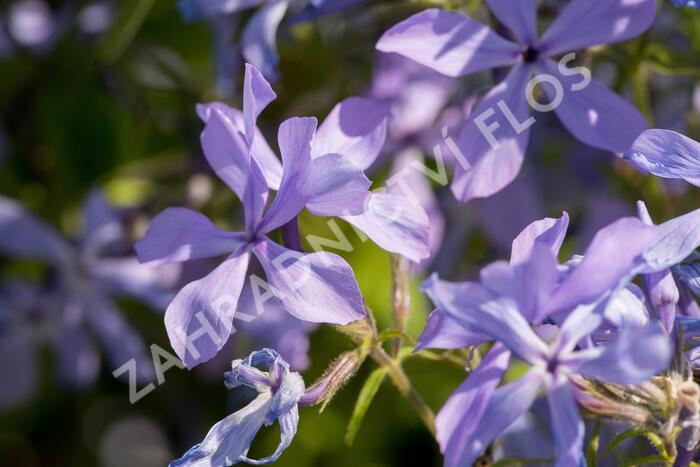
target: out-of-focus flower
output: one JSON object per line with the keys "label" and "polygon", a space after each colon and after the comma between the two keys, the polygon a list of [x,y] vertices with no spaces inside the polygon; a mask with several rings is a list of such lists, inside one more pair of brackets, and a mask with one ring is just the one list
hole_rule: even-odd
{"label": "out-of-focus flower", "polygon": [[700,3],[696,0],[671,0],[674,6],[679,7],[677,8],[686,7],[700,8]]}
{"label": "out-of-focus flower", "polygon": [[[11,342],[21,345],[27,351],[17,353],[28,357],[21,371],[30,374],[35,371],[32,349],[47,342],[55,349],[57,357],[57,373],[60,379],[75,386],[84,386],[92,382],[97,375],[99,364],[90,336],[95,335],[115,369],[135,358],[139,378],[146,381],[153,376],[153,367],[147,350],[140,336],[129,326],[113,303],[112,297],[125,295],[134,297],[157,309],[163,309],[173,295],[172,290],[179,276],[179,267],[152,269],[140,265],[135,257],[113,255],[114,251],[123,251],[125,234],[115,212],[99,192],[92,192],[87,199],[85,209],[85,225],[77,246],[67,241],[50,227],[24,210],[17,202],[7,198],[0,198],[0,252],[12,257],[42,260],[55,268],[56,275],[51,284],[41,288],[19,284],[7,284],[1,294],[7,308],[2,319],[8,323],[0,331],[0,346],[12,346]],[[7,378],[7,386],[18,384],[35,378]],[[3,366],[13,363],[3,357]]]}
{"label": "out-of-focus flower", "polygon": [[[258,465],[271,463],[277,460],[283,452],[291,443],[296,433],[299,419],[298,404],[305,391],[304,381],[298,373],[289,371],[289,365],[274,350],[265,349],[254,352],[245,360],[233,360],[231,371],[225,374],[225,385],[230,390],[244,385],[257,391],[257,397],[246,406],[222,420],[213,426],[202,442],[194,446],[179,459],[170,463],[170,467],[185,466],[202,466],[221,467],[243,462]],[[270,425],[279,419],[280,429],[280,443],[273,454],[262,459],[254,460],[247,457],[247,453],[254,438],[263,425]],[[258,366],[268,367],[268,371],[261,371]]]}
{"label": "out-of-focus flower", "polygon": [[[367,0],[303,0],[299,3],[288,0],[179,0],[179,7],[186,21],[206,19],[212,24],[215,40],[215,53],[217,61],[217,88],[225,95],[230,95],[233,90],[232,86],[233,74],[238,67],[240,53],[246,61],[258,68],[267,79],[273,81],[278,77],[277,67],[279,59],[276,43],[277,30],[289,10],[302,11],[291,20],[295,22],[303,21],[351,7]],[[237,16],[244,10],[259,7],[242,30],[240,41],[240,51],[232,44],[238,20]]]}
{"label": "out-of-focus flower", "polygon": [[[566,52],[600,44],[619,42],[639,35],[651,25],[655,12],[655,0],[638,0],[622,4],[616,0],[607,0],[593,3],[587,0],[573,0],[561,13],[541,38],[537,37],[535,0],[525,0],[514,3],[506,0],[488,0],[490,9],[499,21],[509,29],[517,42],[513,42],[498,35],[485,25],[462,15],[437,9],[423,11],[398,24],[385,33],[377,44],[378,51],[398,53],[448,76],[455,77],[502,66],[514,65],[507,77],[489,92],[475,108],[460,134],[459,145],[469,164],[459,164],[452,187],[455,196],[462,202],[494,194],[512,181],[520,169],[533,120],[530,116],[530,107],[546,109],[529,98],[532,74],[550,75],[546,93],[557,105],[546,106],[547,110],[554,110],[561,121],[574,136],[588,145],[616,152],[625,152],[635,138],[647,127],[644,118],[636,108],[590,77],[589,72],[567,67],[568,61],[556,62],[550,58]],[[555,79],[558,86],[551,87],[551,79]]]}
{"label": "out-of-focus flower", "polygon": [[636,139],[630,149],[625,153],[624,158],[629,161],[643,172],[652,174],[664,178],[681,179],[696,186],[700,186],[700,143],[693,140],[679,133],[670,130],[652,129],[644,132]]}

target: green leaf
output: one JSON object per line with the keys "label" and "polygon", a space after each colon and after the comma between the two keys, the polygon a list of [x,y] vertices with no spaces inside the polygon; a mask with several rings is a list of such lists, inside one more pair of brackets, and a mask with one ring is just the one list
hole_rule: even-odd
{"label": "green leaf", "polygon": [[112,64],[117,62],[136,36],[154,5],[155,0],[132,0],[122,4],[122,12],[116,23],[109,32],[105,41],[102,45],[101,56],[103,61],[108,64]]}
{"label": "green leaf", "polygon": [[364,417],[387,373],[387,369],[383,367],[377,369],[372,372],[365,382],[361,390],[355,405],[348,427],[345,437],[345,441],[348,446],[351,446],[358,431]]}

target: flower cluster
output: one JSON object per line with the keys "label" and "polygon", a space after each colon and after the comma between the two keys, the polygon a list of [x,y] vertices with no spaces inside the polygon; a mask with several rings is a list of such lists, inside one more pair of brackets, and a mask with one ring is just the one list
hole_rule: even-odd
{"label": "flower cluster", "polygon": [[[78,23],[86,38],[107,31],[99,42],[100,88],[121,89],[133,81],[156,82],[159,92],[181,86],[189,115],[174,123],[163,110],[163,128],[194,128],[200,139],[191,152],[131,166],[123,173],[145,172],[138,182],[104,184],[123,194],[147,186],[128,210],[109,203],[106,189],[88,192],[78,228],[71,229],[75,210],[53,219],[73,235],[69,240],[27,208],[37,183],[11,197],[0,196],[0,277],[13,277],[0,283],[0,410],[25,404],[40,385],[40,349],[50,347],[58,380],[78,389],[97,381],[100,365],[99,342],[115,378],[128,372],[131,395],[148,393],[165,383],[165,370],[180,367],[186,380],[222,372],[237,407],[201,435],[190,421],[180,457],[169,466],[264,465],[280,460],[303,425],[299,409],[319,406],[321,413],[350,383],[361,383],[344,440],[351,446],[381,385],[388,379],[424,425],[447,467],[522,463],[563,467],[652,464],[685,467],[700,461],[700,219],[695,188],[700,186],[700,144],[690,137],[699,122],[696,114],[680,120],[689,128],[657,129],[658,89],[678,88],[684,115],[700,108],[697,66],[681,62],[700,47],[700,29],[686,42],[678,40],[673,24],[697,18],[698,1],[614,0],[487,0],[456,9],[449,2],[411,14],[364,0],[180,0],[177,4],[185,21],[204,19],[214,31],[215,85],[191,99],[193,81],[182,69],[180,55],[149,46],[130,68],[132,40],[156,2],[137,2],[124,12],[110,1],[83,6]],[[392,16],[371,40],[377,60],[369,81],[302,96],[283,76],[277,34],[308,40],[315,21],[337,11],[367,13],[359,24],[368,24],[379,15]],[[0,15],[0,58],[51,53],[70,26],[71,1],[54,8],[42,0],[17,0]],[[325,370],[309,385],[300,372],[309,368],[310,333],[322,326],[337,338]],[[128,321],[132,304],[165,312],[154,334]],[[278,422],[279,438],[270,454],[259,459],[253,445],[261,430]],[[430,385],[441,390],[426,397],[407,360],[433,364]],[[47,144],[36,146],[27,165],[41,173],[54,161]],[[174,173],[184,175],[186,196],[161,189]],[[679,48],[677,55],[661,49],[653,36],[657,28]],[[12,117],[0,122],[12,131],[26,115],[9,100]],[[652,78],[675,69],[688,80],[652,83]],[[185,407],[200,387],[195,385],[172,397]],[[176,356],[146,340],[160,332]],[[171,416],[184,420],[202,408],[193,404]],[[365,242],[362,261],[346,232]],[[169,175],[149,181],[151,163]],[[572,153],[562,163],[549,146]],[[320,121],[313,114],[317,105],[331,111]],[[639,447],[628,441],[637,435],[651,442]],[[146,100],[147,92],[129,94],[127,101]],[[113,183],[123,172],[102,174]],[[367,291],[381,288],[383,302]]]}

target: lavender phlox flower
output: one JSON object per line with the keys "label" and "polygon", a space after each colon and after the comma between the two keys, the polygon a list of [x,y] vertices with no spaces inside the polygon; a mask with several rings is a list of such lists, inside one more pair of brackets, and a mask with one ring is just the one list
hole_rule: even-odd
{"label": "lavender phlox flower", "polygon": [[[385,135],[385,113],[382,107],[361,99],[350,99],[338,105],[317,131],[315,118],[291,118],[280,125],[278,139],[282,160],[281,165],[256,127],[257,116],[276,97],[269,84],[254,66],[246,65],[243,112],[218,103],[199,106],[198,112],[206,123],[201,138],[205,156],[216,173],[236,194],[244,204],[246,232],[224,232],[203,215],[183,208],[169,208],[154,218],[144,237],[136,246],[140,258],[144,263],[156,264],[229,254],[228,258],[207,276],[185,286],[167,308],[165,321],[172,346],[187,366],[191,367],[214,356],[227,342],[252,253],[260,261],[270,286],[266,291],[279,298],[292,315],[304,321],[343,324],[362,318],[366,312],[351,267],[339,256],[326,252],[304,253],[286,248],[270,240],[269,233],[293,221],[304,207],[318,215],[338,215],[357,226],[382,246],[417,260],[427,256],[427,217],[420,207],[414,208],[405,198],[385,193],[370,193],[368,180],[361,171],[378,153]],[[278,191],[266,208],[269,187]],[[196,334],[207,325],[207,337]]]}
{"label": "lavender phlox flower", "polygon": [[[246,386],[255,390],[258,394],[249,404],[220,421],[213,426],[202,442],[192,447],[180,458],[170,463],[170,467],[183,466],[203,466],[218,467],[229,466],[241,462],[257,465],[269,464],[277,460],[285,449],[290,445],[296,433],[299,419],[298,404],[305,390],[304,381],[298,373],[289,371],[289,364],[282,359],[276,351],[269,349],[263,349],[252,353],[245,360],[234,360],[231,365],[231,370],[224,375],[225,385],[230,390],[242,386]],[[247,454],[254,437],[263,426],[272,424],[279,420],[280,432],[280,442],[274,453],[269,456],[258,460],[250,459]],[[256,367],[266,367],[267,371],[260,370]]]}
{"label": "lavender phlox flower", "polygon": [[[554,110],[561,121],[576,138],[589,145],[619,153],[626,151],[634,140],[647,126],[640,112],[624,99],[611,92],[582,69],[568,67],[572,55],[557,63],[552,58],[567,52],[601,44],[608,44],[633,38],[647,29],[653,22],[656,6],[655,0],[638,0],[623,2],[616,0],[591,1],[587,0],[574,0],[567,5],[542,36],[538,37],[536,17],[537,1],[488,0],[491,13],[513,34],[513,40],[506,39],[478,21],[457,13],[436,9],[428,9],[405,20],[387,31],[377,43],[377,50],[398,53],[448,76],[455,77],[504,66],[513,66],[508,76],[494,87],[479,103],[463,127],[458,144],[469,164],[459,164],[452,185],[453,194],[462,202],[494,194],[512,181],[520,170],[532,123],[530,106],[543,111],[542,104],[536,105],[527,98],[531,74],[548,75],[545,92],[553,104],[545,108]],[[559,86],[552,86],[553,79]]]}
{"label": "lavender phlox flower", "polygon": [[[84,226],[77,242],[67,241],[51,227],[29,213],[17,202],[8,198],[0,198],[0,252],[12,258],[40,260],[51,266],[55,272],[52,280],[41,286],[31,286],[32,293],[20,293],[28,287],[8,284],[3,293],[12,313],[12,332],[0,333],[0,341],[9,346],[7,339],[16,341],[19,335],[34,336],[18,342],[27,348],[47,344],[55,350],[57,375],[61,381],[76,386],[84,386],[94,381],[99,369],[99,359],[96,354],[92,338],[95,337],[104,349],[113,368],[119,367],[132,359],[136,359],[138,379],[147,380],[153,376],[153,366],[146,347],[141,338],[130,326],[113,303],[113,297],[130,296],[161,310],[172,296],[172,289],[179,277],[179,267],[152,269],[141,266],[134,257],[113,255],[115,251],[123,253],[126,237],[116,211],[109,206],[100,192],[92,192],[87,198],[84,210]],[[22,370],[31,373],[36,370],[30,358]]]}

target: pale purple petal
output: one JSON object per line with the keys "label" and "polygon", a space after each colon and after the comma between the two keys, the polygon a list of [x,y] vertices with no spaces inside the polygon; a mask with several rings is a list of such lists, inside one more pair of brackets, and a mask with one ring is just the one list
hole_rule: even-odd
{"label": "pale purple petal", "polygon": [[90,264],[89,269],[94,278],[98,280],[107,293],[118,295],[125,294],[136,298],[151,306],[159,311],[163,311],[175,295],[175,288],[181,276],[181,267],[177,265],[168,265],[157,267],[144,266],[134,257],[121,257],[117,258],[102,258]]}
{"label": "pale purple petal", "polygon": [[363,232],[384,250],[402,255],[412,261],[417,262],[430,256],[429,242],[430,228],[429,218],[420,204],[405,196],[388,193],[375,192],[370,194],[365,212],[359,215],[349,216],[340,216],[345,220],[353,225]]}
{"label": "pale purple petal", "polygon": [[545,218],[534,222],[527,226],[512,242],[510,263],[515,264],[525,261],[530,255],[532,249],[535,244],[543,244],[550,248],[556,258],[566,235],[569,223],[569,217],[567,212],[563,212],[561,217],[557,219],[551,218]]}
{"label": "pale purple petal", "polygon": [[507,428],[522,414],[530,407],[537,396],[543,384],[543,377],[541,370],[533,368],[520,378],[509,384],[499,387],[491,396],[487,408],[477,420],[473,418],[468,421],[472,427],[460,444],[461,449],[445,453],[446,458],[454,459],[448,465],[456,467],[472,465],[479,456],[486,450],[493,440]]}
{"label": "pale purple petal", "polygon": [[100,343],[103,347],[111,365],[110,371],[118,368],[132,360],[136,362],[137,376],[140,381],[150,381],[154,375],[154,368],[149,350],[142,338],[128,323],[114,304],[106,299],[98,297],[94,298],[90,297],[84,302],[85,310],[90,325]]}
{"label": "pale purple petal", "polygon": [[317,120],[312,117],[299,118],[293,117],[283,122],[279,127],[278,140],[283,163],[283,173],[279,191],[264,216],[259,228],[263,232],[268,232],[285,224],[295,217],[302,210],[314,188],[314,182],[312,178],[311,145],[316,129]]}
{"label": "pale purple petal", "polygon": [[696,186],[700,186],[700,143],[693,140],[679,133],[668,130],[653,129],[643,132],[635,141],[631,148],[625,153],[624,157],[641,170],[663,178],[682,179]]}
{"label": "pale purple petal", "polygon": [[608,44],[626,40],[637,36],[650,27],[654,19],[656,7],[656,0],[597,0],[593,3],[589,0],[573,0],[557,18],[542,37],[540,42],[541,52],[550,56],[599,44]]}
{"label": "pale purple petal", "polygon": [[[261,131],[256,126],[252,146],[250,151],[252,157],[258,164],[270,189],[278,190],[282,176],[282,164],[270,147]],[[214,110],[219,111],[219,113],[232,122],[233,126],[240,129],[240,131],[244,131],[244,120],[243,113],[223,103],[217,102],[213,102],[206,104],[197,104],[196,111],[205,124]]]}
{"label": "pale purple petal", "polygon": [[652,324],[647,326],[623,328],[619,333],[617,339],[607,345],[589,349],[575,353],[571,361],[566,363],[574,371],[579,372],[583,375],[625,385],[642,383],[666,368],[671,357],[671,344],[666,334],[658,324]]}
{"label": "pale purple petal", "polygon": [[422,286],[422,290],[426,292],[436,307],[470,331],[485,334],[502,343],[521,358],[531,363],[540,361],[547,352],[547,347],[541,339],[537,336],[523,316],[519,313],[513,300],[506,298],[495,297],[480,284],[471,282],[455,283],[440,280],[434,273]]}
{"label": "pale purple petal", "polygon": [[438,9],[429,9],[412,16],[385,32],[378,42],[376,48],[382,52],[395,52],[448,76],[456,77],[500,66],[513,64],[517,61],[521,51],[521,46],[504,39],[483,24],[463,15]]}
{"label": "pale purple petal", "polygon": [[238,250],[204,278],[189,283],[180,291],[167,308],[165,315],[165,324],[171,344],[176,353],[187,367],[191,368],[214,357],[227,341],[231,331],[232,323],[246,275],[250,257],[248,252]]}
{"label": "pale purple petal", "polygon": [[[493,88],[477,106],[460,133],[458,146],[462,154],[458,161],[452,187],[455,197],[463,203],[475,198],[482,198],[495,194],[511,182],[520,171],[531,128],[530,111],[525,91],[530,74],[530,66],[519,65],[512,70],[506,79]],[[517,122],[514,126],[508,117]]]}
{"label": "pale purple petal", "polygon": [[[560,80],[562,101],[555,112],[566,128],[579,140],[591,146],[619,153],[627,151],[638,136],[648,127],[642,114],[629,102],[613,92],[601,83],[593,79],[582,89],[575,88],[583,80],[579,74],[565,75],[560,72],[556,63],[550,59],[537,68],[540,72],[548,73]],[[550,83],[542,85],[551,102],[556,98],[556,91]]]}
{"label": "pale purple petal", "polygon": [[595,307],[584,305],[578,306],[569,314],[561,325],[560,329],[553,346],[556,354],[564,354],[569,352],[575,348],[582,340],[587,338],[603,324],[604,320],[604,313],[607,302]]}
{"label": "pale purple petal", "polygon": [[312,160],[312,170],[313,190],[306,204],[306,208],[313,213],[320,216],[358,215],[364,211],[366,199],[370,196],[369,189],[371,182],[364,173],[350,158],[340,154],[326,154]]}
{"label": "pale purple petal", "polygon": [[470,442],[474,436],[480,429],[480,421],[507,367],[511,354],[501,344],[496,343],[490,350],[478,367],[453,393],[437,415],[435,420],[436,430],[436,437],[445,456],[445,466],[450,467],[464,465],[471,465],[464,463],[465,456],[474,455]]}
{"label": "pale purple petal", "polygon": [[489,340],[489,337],[468,330],[461,325],[455,320],[437,308],[429,314],[425,327],[418,339],[414,351],[418,351],[429,348],[446,349],[458,349],[474,345],[480,345]]}
{"label": "pale purple petal", "polygon": [[216,173],[236,194],[240,200],[244,199],[246,188],[249,184],[249,180],[251,171],[250,154],[248,143],[241,127],[233,120],[229,118],[220,108],[211,108],[205,127],[200,136],[203,151],[209,164]]}
{"label": "pale purple petal", "polygon": [[379,154],[384,144],[386,136],[387,121],[389,116],[389,108],[387,104],[379,100],[356,97],[350,97],[336,105],[320,126],[313,143],[313,157],[319,157],[330,153],[341,154],[349,158],[362,170],[369,167]]}
{"label": "pale purple petal", "polygon": [[24,257],[40,259],[58,265],[65,264],[70,260],[72,253],[70,245],[51,227],[29,213],[17,202],[9,198],[0,196],[0,252],[15,257]]}
{"label": "pale purple petal", "polygon": [[660,271],[679,263],[692,253],[700,244],[700,208],[687,214],[670,220],[661,224],[657,227],[660,232],[658,239],[644,251],[643,256],[646,265],[651,272]]}
{"label": "pale purple petal", "polygon": [[446,221],[436,195],[427,176],[419,167],[426,167],[421,150],[416,147],[409,147],[396,155],[392,170],[392,174],[386,182],[387,192],[395,194],[403,194],[420,205],[428,215],[430,228],[429,237],[429,243],[431,258],[417,264],[417,269],[422,269],[428,266],[429,261],[433,258],[443,245]]}
{"label": "pale purple petal", "polygon": [[620,219],[598,231],[585,253],[582,261],[554,293],[548,307],[550,313],[568,309],[580,304],[591,304],[606,293],[622,285],[635,274],[643,262],[641,258],[642,252],[655,242],[659,234],[658,227],[644,225],[639,219],[630,217]]}
{"label": "pale purple petal", "polygon": [[[87,335],[87,331],[81,322],[65,322],[56,324],[54,336],[50,339],[54,351],[55,359],[54,363],[56,378],[63,384],[73,388],[84,388],[90,386],[96,381],[101,368],[100,355],[93,339]],[[147,361],[145,365],[153,365]]]}
{"label": "pale purple petal", "polygon": [[520,43],[531,45],[535,44],[537,40],[537,27],[536,23],[537,5],[537,0],[520,0],[516,1],[508,0],[488,0],[488,6],[491,11],[501,23],[511,30]]}
{"label": "pale purple petal", "polygon": [[255,245],[253,250],[263,267],[273,292],[291,314],[304,321],[346,324],[365,316],[363,301],[352,270],[345,260],[334,254],[323,252],[305,254],[284,248],[266,238]]}
{"label": "pale purple petal", "polygon": [[114,208],[110,205],[102,192],[98,190],[92,190],[86,198],[83,209],[84,213],[84,225],[82,235],[83,243],[91,237],[98,231],[107,226],[115,224],[119,221],[117,214]]}
{"label": "pale purple petal", "polygon": [[168,467],[189,467],[198,465],[207,466],[225,466],[237,462],[246,455],[256,435],[265,422],[272,399],[270,392],[262,392],[256,398],[243,408],[221,420],[212,427],[202,442],[192,447],[180,458],[170,463]]}
{"label": "pale purple petal", "polygon": [[581,465],[583,454],[583,444],[585,431],[572,390],[566,378],[561,377],[556,379],[548,386],[547,398],[550,414],[550,421],[555,442],[556,462],[556,467],[576,467]]}
{"label": "pale purple petal", "polygon": [[263,75],[272,80],[277,79],[277,64],[279,59],[276,44],[277,29],[285,14],[289,5],[289,0],[271,0],[258,10],[249,21],[242,34],[242,49],[245,59],[257,67]]}
{"label": "pale purple petal", "polygon": [[195,211],[184,208],[168,208],[156,216],[151,222],[144,236],[135,246],[140,261],[145,264],[158,265],[174,262],[178,262],[229,254],[242,245],[245,239],[245,234],[224,231],[219,229],[205,216]]}

